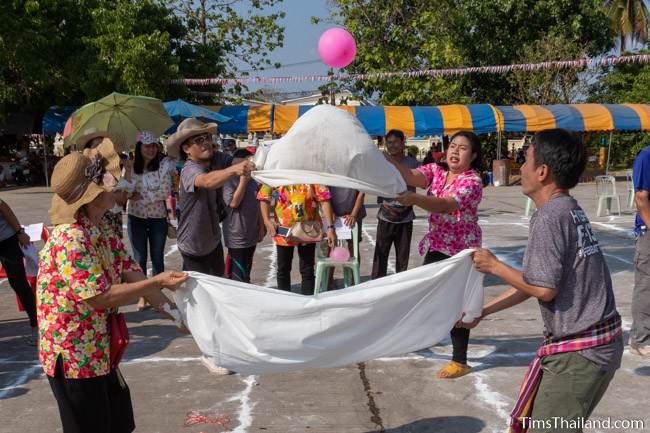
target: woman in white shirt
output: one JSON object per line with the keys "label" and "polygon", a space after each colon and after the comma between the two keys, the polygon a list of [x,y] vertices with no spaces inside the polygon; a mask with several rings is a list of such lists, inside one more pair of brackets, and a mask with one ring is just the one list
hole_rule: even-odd
{"label": "woman in white shirt", "polygon": [[[159,151],[158,144],[158,139],[152,132],[143,131],[138,134],[135,152],[132,177],[133,191],[130,195],[127,205],[128,221],[128,233],[135,258],[145,273],[147,269],[148,249],[152,264],[152,275],[156,275],[164,271],[164,253],[167,231],[167,215],[166,202],[171,186],[171,182],[169,174],[170,165]],[[143,309],[146,303],[142,297],[138,304],[138,309]]]}

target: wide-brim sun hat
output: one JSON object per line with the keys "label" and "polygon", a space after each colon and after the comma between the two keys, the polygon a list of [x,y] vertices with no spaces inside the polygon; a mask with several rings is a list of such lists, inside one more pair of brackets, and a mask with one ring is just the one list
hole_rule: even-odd
{"label": "wide-brim sun hat", "polygon": [[205,123],[195,118],[187,118],[180,123],[176,132],[168,137],[165,142],[167,153],[169,156],[175,159],[179,159],[182,145],[186,140],[194,136],[206,133],[210,133],[215,134],[217,130],[217,123]]}
{"label": "wide-brim sun hat", "polygon": [[61,159],[54,168],[51,180],[53,195],[51,207],[48,212],[54,225],[75,223],[79,209],[92,201],[103,192],[111,192],[119,179],[121,174],[119,159],[112,141],[107,137],[98,146],[92,149],[86,149],[83,153],[75,151]]}

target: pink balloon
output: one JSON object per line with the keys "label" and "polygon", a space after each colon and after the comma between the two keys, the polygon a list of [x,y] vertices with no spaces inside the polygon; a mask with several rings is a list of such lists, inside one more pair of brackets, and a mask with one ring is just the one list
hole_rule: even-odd
{"label": "pink balloon", "polygon": [[342,68],[350,64],[354,59],[356,52],[356,44],[352,35],[344,29],[340,28],[331,28],[324,32],[321,36],[318,43],[318,51],[322,61],[329,66],[338,68]]}
{"label": "pink balloon", "polygon": [[350,257],[350,254],[348,249],[343,247],[337,246],[332,250],[330,254],[330,258],[334,261],[339,262],[343,262],[347,261]]}

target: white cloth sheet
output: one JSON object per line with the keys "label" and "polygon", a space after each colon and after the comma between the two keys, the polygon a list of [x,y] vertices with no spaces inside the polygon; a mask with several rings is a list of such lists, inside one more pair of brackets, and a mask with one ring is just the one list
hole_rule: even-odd
{"label": "white cloth sheet", "polygon": [[406,184],[396,168],[386,160],[356,117],[345,111],[329,105],[320,105],[311,109],[297,120],[283,138],[273,141],[271,146],[264,145],[259,147],[253,160],[259,170],[251,174],[257,181],[274,187],[285,185],[308,183],[349,188],[384,197],[395,197],[406,190]]}
{"label": "white cloth sheet", "polygon": [[243,374],[272,373],[311,368],[335,367],[405,353],[432,346],[447,336],[462,312],[466,313],[464,320],[468,322],[480,315],[483,303],[483,276],[474,269],[470,250],[466,250],[451,258],[341,290],[322,293],[311,297],[191,272],[191,280],[175,292],[174,297],[183,317],[200,349],[205,355],[213,358],[218,365]]}

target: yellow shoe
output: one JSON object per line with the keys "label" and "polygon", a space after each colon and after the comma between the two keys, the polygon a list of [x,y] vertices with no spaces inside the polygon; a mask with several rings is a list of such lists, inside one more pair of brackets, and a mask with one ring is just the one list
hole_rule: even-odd
{"label": "yellow shoe", "polygon": [[452,379],[461,377],[471,372],[471,367],[466,364],[462,364],[455,361],[451,361],[438,371],[437,378],[442,379]]}

